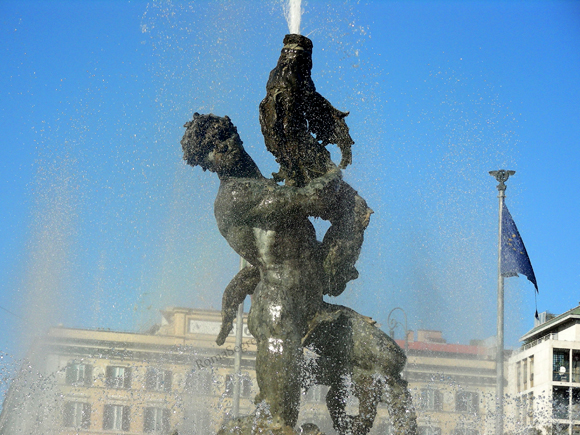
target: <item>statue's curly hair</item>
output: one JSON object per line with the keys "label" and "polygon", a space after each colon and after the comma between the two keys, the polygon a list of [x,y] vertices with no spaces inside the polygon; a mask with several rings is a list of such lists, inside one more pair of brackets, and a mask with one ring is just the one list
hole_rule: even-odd
{"label": "statue's curly hair", "polygon": [[237,132],[237,128],[233,124],[228,116],[220,117],[212,114],[202,115],[198,113],[194,113],[192,121],[187,122],[184,126],[187,129],[181,141],[183,152],[183,157],[190,166],[197,166],[203,158],[217,146]]}

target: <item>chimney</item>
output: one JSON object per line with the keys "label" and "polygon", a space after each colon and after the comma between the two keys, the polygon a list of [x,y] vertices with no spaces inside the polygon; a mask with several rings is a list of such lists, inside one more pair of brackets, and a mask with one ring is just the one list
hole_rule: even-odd
{"label": "chimney", "polygon": [[547,311],[543,311],[545,312],[539,313],[539,318],[534,318],[534,327],[536,327],[556,317],[555,315]]}
{"label": "chimney", "polygon": [[418,335],[417,340],[418,342],[433,343],[446,343],[446,340],[442,336],[442,331],[426,330],[418,330]]}

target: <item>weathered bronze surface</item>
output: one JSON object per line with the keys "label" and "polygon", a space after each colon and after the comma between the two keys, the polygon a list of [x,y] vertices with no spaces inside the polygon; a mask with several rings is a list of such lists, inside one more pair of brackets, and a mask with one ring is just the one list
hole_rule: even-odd
{"label": "weathered bronze surface", "polygon": [[284,46],[277,64],[271,72],[266,86],[267,94],[260,106],[260,122],[267,149],[274,155],[281,166],[280,172],[274,175],[277,182],[286,179],[286,184],[303,185],[312,179],[324,174],[332,164],[329,153],[324,147],[329,144],[337,144],[343,153],[340,165],[342,169],[352,162],[351,146],[354,142],[344,119],[349,113],[337,110],[323,97],[317,92],[311,76],[313,43],[303,35],[289,34],[284,39]]}
{"label": "weathered bronze surface", "polygon": [[[341,171],[331,161],[325,146],[331,143],[339,145],[343,154],[341,168],[351,163],[350,146],[352,142],[344,118],[346,114],[335,109],[316,91],[310,75],[312,44],[308,38],[298,35],[286,35],[280,61],[270,75],[266,97],[260,106],[260,120],[267,147],[276,157],[281,167],[274,180],[265,178],[245,150],[235,127],[228,117],[194,114],[181,143],[187,163],[218,174],[220,185],[214,208],[219,231],[234,250],[251,265],[236,275],[224,292],[222,311],[223,324],[217,342],[221,345],[231,330],[237,306],[249,294],[254,294],[247,324],[257,343],[256,372],[260,392],[256,398],[257,410],[255,414],[230,421],[222,427],[219,434],[292,434],[298,418],[301,389],[316,384],[328,385],[327,405],[336,430],[341,434],[366,435],[372,426],[379,401],[388,400],[396,434],[415,434],[416,420],[406,382],[400,377],[406,358],[400,347],[377,327],[372,320],[345,307],[324,303],[323,295],[337,295],[343,292],[348,281],[359,277],[355,267],[372,211],[354,189],[342,180]],[[318,241],[310,216],[328,220],[332,224],[322,241]],[[346,415],[345,408],[349,390],[360,400],[359,415]],[[302,426],[300,433],[320,433],[314,425]],[[305,361],[304,348],[318,355],[317,359]],[[287,180],[285,186],[277,183],[283,179]]]}

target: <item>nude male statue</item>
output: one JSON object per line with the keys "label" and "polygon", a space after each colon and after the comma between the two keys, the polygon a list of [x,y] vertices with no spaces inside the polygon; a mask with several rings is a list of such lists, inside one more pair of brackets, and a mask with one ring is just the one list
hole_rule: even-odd
{"label": "nude male statue", "polygon": [[275,181],[264,178],[256,165],[244,149],[236,129],[228,118],[195,114],[193,121],[186,123],[187,130],[182,141],[184,157],[188,164],[217,173],[220,185],[214,208],[219,231],[236,252],[259,270],[261,278],[255,289],[248,322],[248,328],[257,341],[256,372],[260,392],[259,401],[265,401],[276,424],[293,427],[297,421],[301,388],[301,374],[303,358],[302,339],[308,330],[308,323],[319,310],[324,287],[320,246],[309,216],[326,217],[337,198],[341,178],[340,169],[332,169],[303,187],[279,186]]}
{"label": "nude male statue", "polygon": [[[322,294],[328,292],[329,278],[323,266],[325,257],[335,244],[319,243],[308,216],[316,216],[331,220],[336,219],[335,214],[354,211],[338,209],[343,198],[357,194],[340,179],[340,171],[332,167],[324,176],[313,179],[303,187],[279,186],[272,180],[265,179],[245,150],[234,126],[228,118],[195,114],[193,121],[186,124],[187,130],[182,141],[185,160],[191,165],[218,173],[220,188],[214,206],[219,230],[231,246],[253,266],[242,270],[225,289],[223,306],[224,320],[218,341],[220,345],[230,331],[235,309],[247,294],[254,294],[248,325],[258,344],[256,370],[260,392],[258,399],[267,403],[274,418],[279,424],[293,427],[297,419],[301,388],[304,384],[303,346],[310,347],[321,356],[319,363],[310,369],[315,381],[332,387],[326,400],[338,432],[365,435],[372,426],[385,386],[391,389],[395,413],[400,414],[411,406],[410,397],[400,374],[406,359],[400,348],[367,318],[347,308],[323,303]],[[345,412],[345,380],[350,376],[361,405],[359,416],[347,416]],[[368,223],[369,211],[359,200],[355,229],[362,232]],[[416,426],[414,415],[402,418],[396,426],[398,433],[414,433]],[[336,233],[340,235],[342,222],[338,220]]]}

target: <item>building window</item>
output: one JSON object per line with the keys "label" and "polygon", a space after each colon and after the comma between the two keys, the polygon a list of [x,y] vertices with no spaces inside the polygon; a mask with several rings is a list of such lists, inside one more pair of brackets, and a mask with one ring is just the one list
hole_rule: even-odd
{"label": "building window", "polygon": [[185,418],[185,422],[190,431],[188,433],[199,435],[205,435],[211,433],[210,429],[212,425],[209,413],[205,410],[194,409],[189,412]]}
{"label": "building window", "polygon": [[580,420],[580,388],[572,388],[572,401],[571,414],[572,412],[571,419],[574,420]]}
{"label": "building window", "polygon": [[168,433],[170,425],[169,423],[170,415],[170,410],[161,408],[151,407],[145,408],[144,427],[144,432],[149,433]]}
{"label": "building window", "polygon": [[534,386],[534,356],[530,356],[529,359],[529,372],[530,388],[533,388]]}
{"label": "building window", "polygon": [[213,378],[212,374],[211,369],[205,369],[203,370],[199,370],[193,371],[188,374],[186,378],[186,390],[189,394],[200,395],[211,395],[213,387]]}
{"label": "building window", "polygon": [[522,379],[523,377],[523,388],[525,391],[528,387],[527,388],[528,376],[528,372],[527,367],[528,369],[527,360],[528,359],[524,359],[523,362]]}
{"label": "building window", "polygon": [[[240,397],[250,397],[251,395],[252,382],[248,374],[242,374],[241,378],[240,393]],[[234,388],[234,379],[233,375],[226,375],[225,384],[225,395],[228,397],[232,397]]]}
{"label": "building window", "polygon": [[521,392],[521,362],[518,361],[516,364],[516,382],[517,392]]}
{"label": "building window", "polygon": [[579,383],[580,383],[580,350],[573,350],[572,353],[572,382]]}
{"label": "building window", "polygon": [[[376,431],[375,433],[383,435],[389,435],[393,434],[393,427],[390,422],[389,420],[381,420],[377,422],[375,422],[374,426],[376,426]],[[332,422],[329,422],[328,427],[328,432],[329,432],[333,429]],[[437,434],[435,435],[441,435],[439,434],[441,433]],[[419,430],[421,429],[419,426]]]}
{"label": "building window", "polygon": [[474,429],[465,428],[461,427],[463,428],[457,428],[453,430],[453,435],[477,435],[479,434],[478,430]]}
{"label": "building window", "polygon": [[456,393],[456,411],[461,412],[477,413],[479,409],[479,397],[478,393],[474,392],[461,391]]}
{"label": "building window", "polygon": [[322,385],[312,385],[303,393],[305,402],[324,402],[329,388]]}
{"label": "building window", "polygon": [[527,418],[529,419],[530,423],[530,424],[534,424],[534,395],[531,391],[528,395],[527,408]]}
{"label": "building window", "polygon": [[86,429],[90,428],[90,422],[91,406],[89,403],[75,402],[65,402],[64,408],[63,423],[64,426],[67,427],[79,429]]}
{"label": "building window", "polygon": [[570,351],[566,349],[554,349],[553,354],[553,381],[569,382],[569,355]]}
{"label": "building window", "polygon": [[557,423],[552,425],[552,435],[568,435],[569,433],[569,424],[563,424]]}
{"label": "building window", "polygon": [[418,435],[441,435],[441,428],[428,426],[419,426],[418,429]]}
{"label": "building window", "polygon": [[168,370],[162,370],[153,368],[149,368],[146,373],[146,378],[145,385],[147,390],[152,391],[164,391],[168,392],[171,391],[172,379],[172,372]]}
{"label": "building window", "polygon": [[121,405],[105,405],[104,409],[103,430],[113,430],[130,431],[130,407]]}
{"label": "building window", "polygon": [[106,386],[110,388],[122,388],[127,389],[131,388],[131,369],[127,367],[117,366],[108,366],[106,370]]}
{"label": "building window", "polygon": [[441,411],[442,407],[442,395],[440,391],[436,389],[429,388],[425,389],[420,389],[420,396],[419,405],[422,410],[433,411]]}
{"label": "building window", "polygon": [[70,385],[83,385],[88,386],[92,385],[92,366],[87,364],[75,363],[73,362],[68,365],[66,369],[66,383]]}
{"label": "building window", "polygon": [[569,419],[569,407],[570,393],[569,388],[565,387],[553,387],[553,398],[552,402],[553,406],[553,418],[562,419]]}

